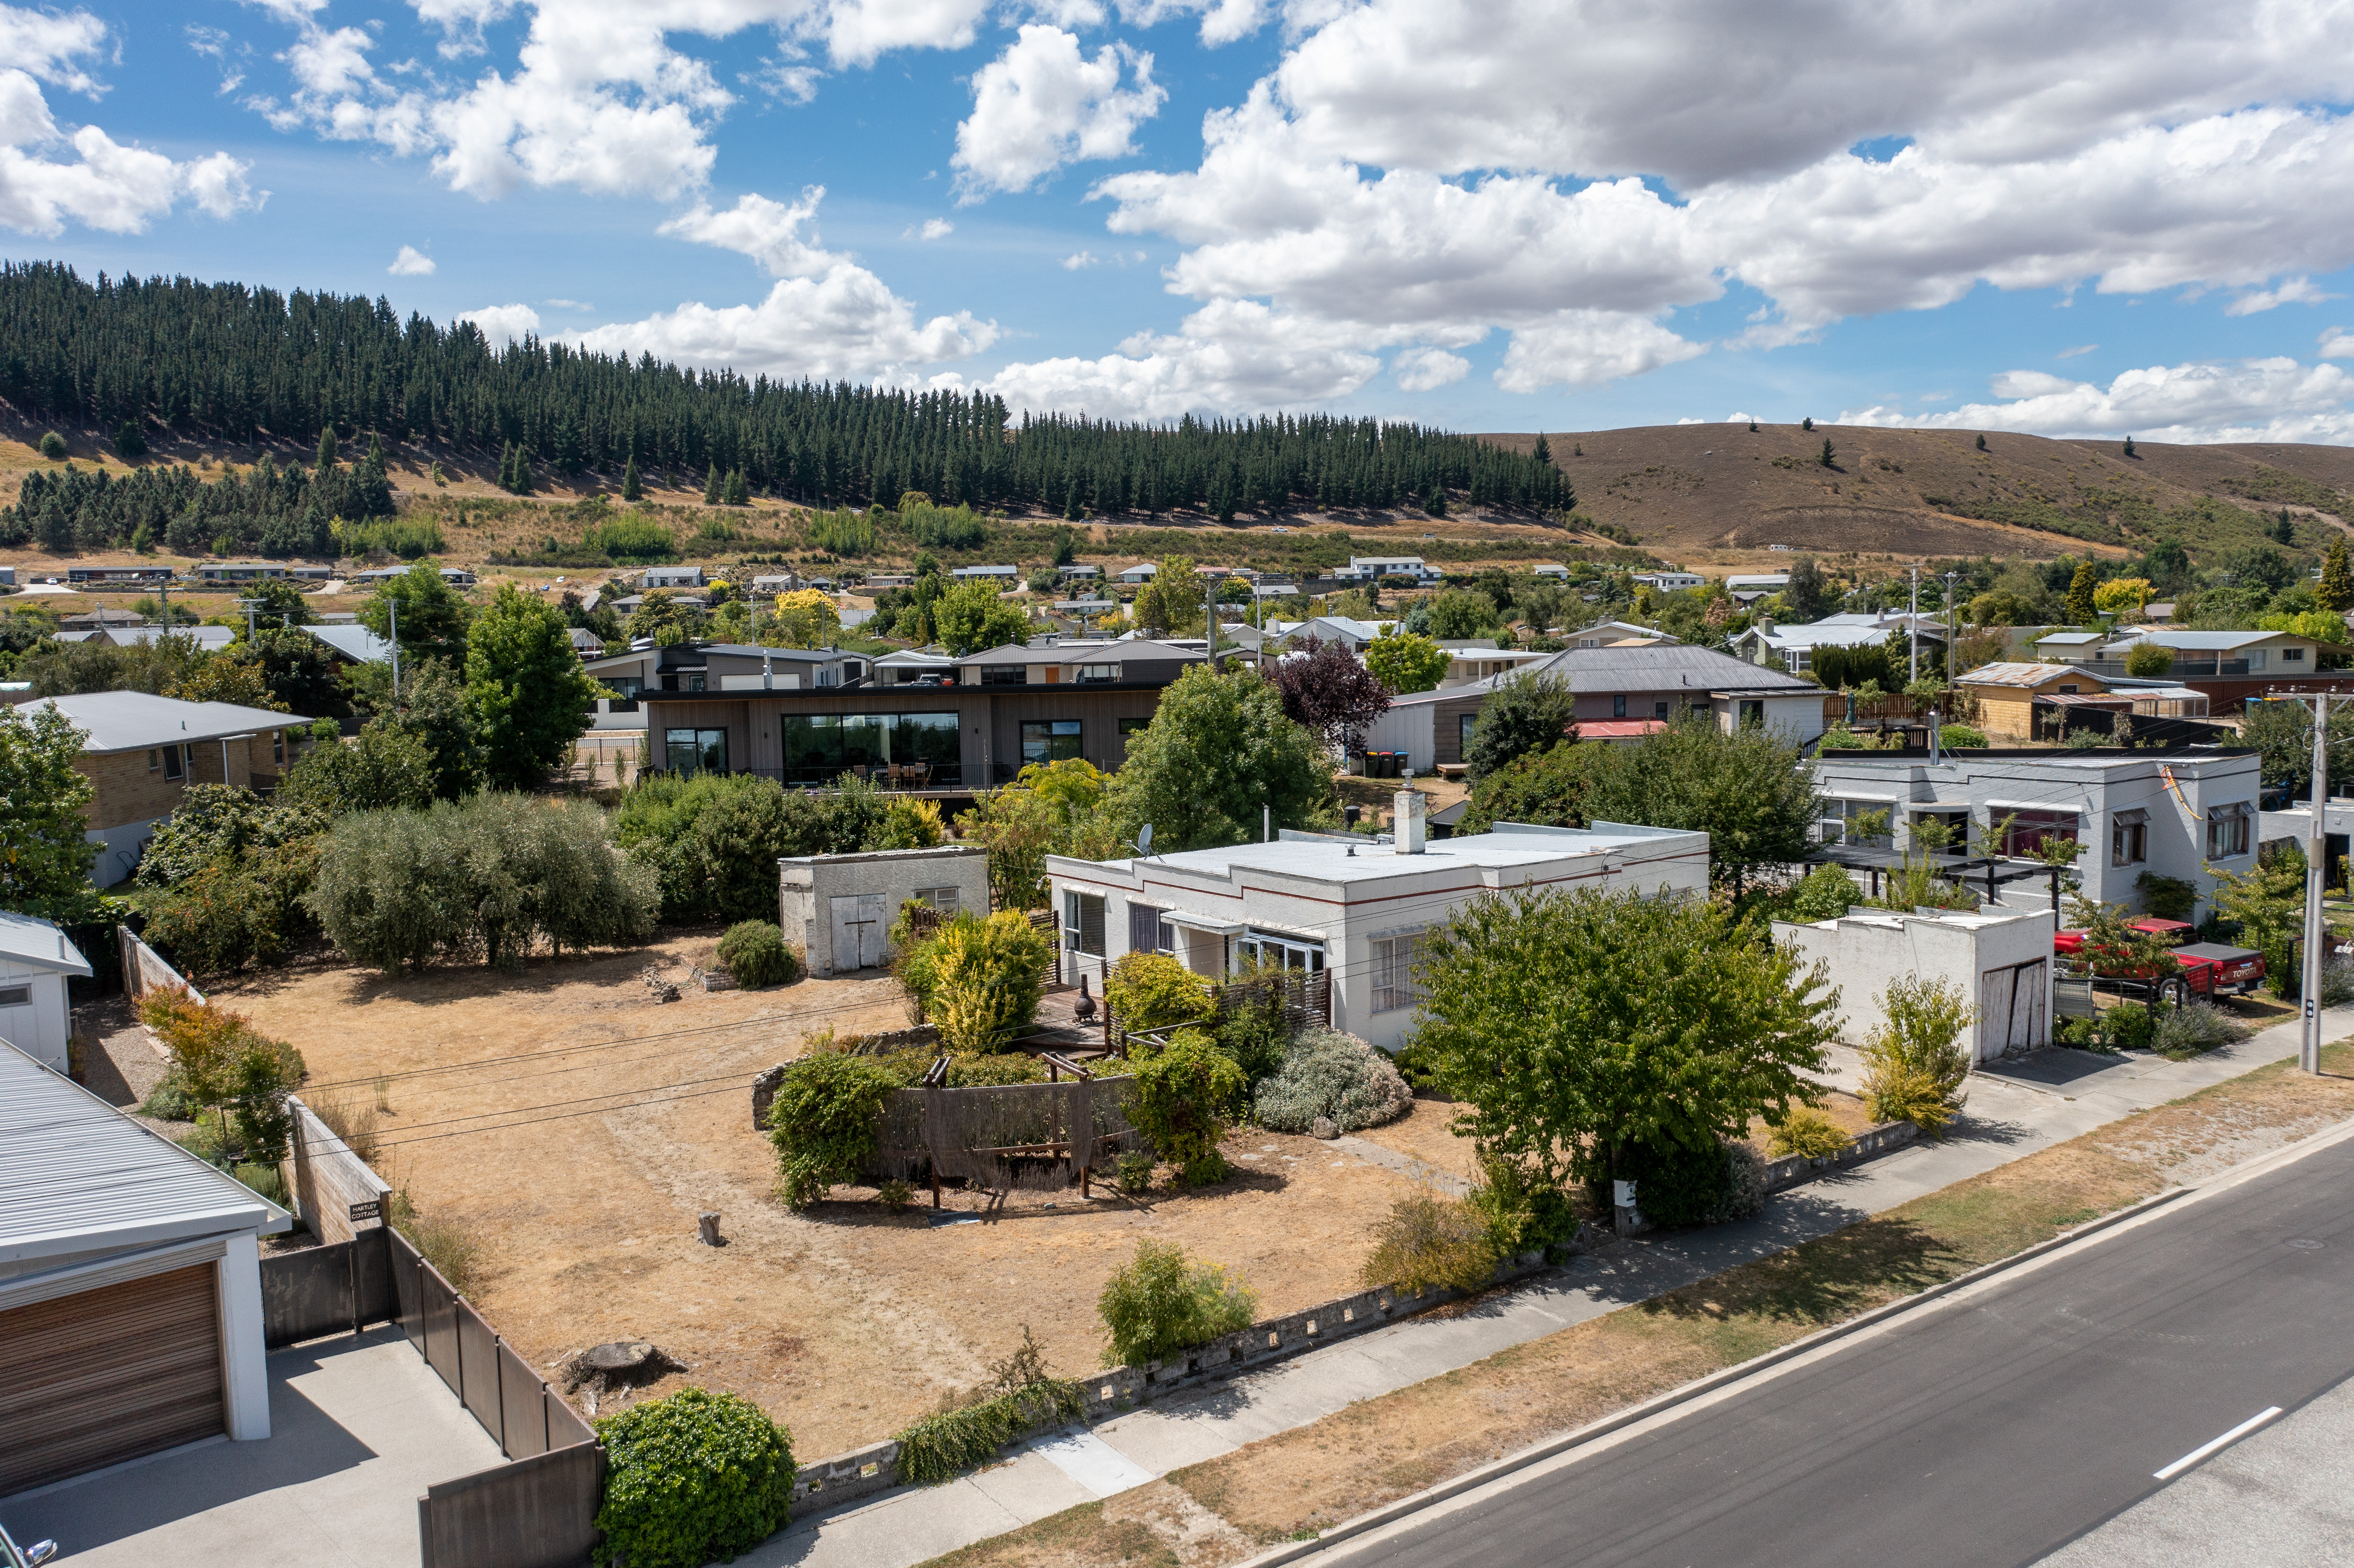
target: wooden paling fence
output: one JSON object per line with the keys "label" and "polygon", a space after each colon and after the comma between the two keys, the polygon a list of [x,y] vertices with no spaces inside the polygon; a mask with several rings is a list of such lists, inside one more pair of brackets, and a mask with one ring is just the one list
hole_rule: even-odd
{"label": "wooden paling fence", "polygon": [[590,1561],[604,1485],[605,1459],[593,1430],[398,1232],[379,1225],[343,1242],[261,1260],[265,1338],[273,1348],[386,1322],[398,1322],[410,1343],[507,1456],[509,1463],[430,1487],[419,1502],[421,1568],[575,1568]]}

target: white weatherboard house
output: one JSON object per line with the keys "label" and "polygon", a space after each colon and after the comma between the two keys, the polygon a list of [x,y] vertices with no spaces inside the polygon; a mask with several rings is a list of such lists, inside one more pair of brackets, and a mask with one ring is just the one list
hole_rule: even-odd
{"label": "white weatherboard house", "polygon": [[1796,947],[1806,963],[1825,962],[1829,983],[1840,992],[1840,1039],[1860,1046],[1885,1019],[1882,1002],[1889,982],[1903,976],[1944,980],[1958,988],[1979,1012],[1971,1045],[1978,1062],[2050,1044],[2054,916],[2006,909],[1922,915],[1858,908],[1844,917],[1808,924],[1772,923],[1774,940]]}
{"label": "white weatherboard house", "polygon": [[1084,973],[1099,986],[1105,968],[1132,951],[1167,952],[1201,975],[1225,975],[1256,961],[1331,977],[1332,1025],[1392,1051],[1404,1044],[1420,998],[1412,975],[1421,935],[1479,894],[1531,887],[1705,894],[1710,869],[1707,834],[1606,823],[1577,831],[1498,822],[1490,832],[1431,841],[1424,837],[1426,796],[1404,790],[1396,797],[1401,831],[1394,844],[1288,832],[1278,841],[1097,863],[1049,855],[1046,864],[1066,950],[1066,980]]}
{"label": "white weatherboard house", "polygon": [[93,970],[84,957],[59,927],[48,921],[22,914],[0,912],[0,1036],[58,1074],[69,1070],[68,1044],[72,1027],[68,981],[69,976],[91,977]]}
{"label": "white weatherboard house", "polygon": [[6,1422],[0,1424],[0,1497],[206,1438],[260,1439],[270,1436],[258,1238],[291,1230],[292,1215],[3,1041],[0,1044],[0,1352],[5,1352]]}

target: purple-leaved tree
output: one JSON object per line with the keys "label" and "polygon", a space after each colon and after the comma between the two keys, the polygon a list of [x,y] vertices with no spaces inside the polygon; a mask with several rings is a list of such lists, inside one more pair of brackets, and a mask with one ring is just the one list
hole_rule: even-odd
{"label": "purple-leaved tree", "polygon": [[1385,712],[1391,702],[1390,693],[1341,641],[1326,642],[1311,636],[1292,643],[1291,654],[1274,666],[1272,676],[1287,716],[1310,729],[1330,747],[1346,753],[1361,747],[1365,728]]}

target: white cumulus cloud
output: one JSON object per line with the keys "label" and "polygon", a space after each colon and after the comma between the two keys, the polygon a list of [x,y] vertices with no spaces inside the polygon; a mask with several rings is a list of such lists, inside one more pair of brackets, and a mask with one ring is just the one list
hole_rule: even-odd
{"label": "white cumulus cloud", "polygon": [[2274,289],[2253,291],[2237,296],[2225,308],[2225,315],[2239,316],[2260,313],[2290,303],[2317,304],[2343,297],[2324,291],[2302,275],[2287,279]]}
{"label": "white cumulus cloud", "polygon": [[2292,357],[2278,357],[2153,366],[2123,372],[2105,387],[2038,371],[2014,370],[1994,376],[1989,388],[1994,399],[1923,417],[1879,407],[1842,412],[1838,423],[1909,428],[2008,429],[2051,436],[2131,435],[2159,442],[2354,442],[2354,376],[2334,365],[2305,365]]}
{"label": "white cumulus cloud", "polygon": [[1470,362],[1466,358],[1441,349],[1425,347],[1402,351],[1394,357],[1391,366],[1392,376],[1401,388],[1409,392],[1427,391],[1462,380],[1470,370]]}
{"label": "white cumulus cloud", "polygon": [[534,309],[521,302],[486,307],[461,313],[457,319],[471,322],[480,329],[495,349],[539,332],[540,318]]}
{"label": "white cumulus cloud", "polygon": [[702,204],[662,227],[663,233],[744,254],[779,281],[759,302],[720,306],[693,301],[642,320],[563,334],[564,340],[598,353],[653,355],[700,366],[725,366],[786,378],[912,380],[921,366],[970,357],[989,348],[1000,335],[996,323],[962,312],[919,320],[914,306],[852,257],[825,249],[813,224],[824,187],[811,186],[791,204],[749,194],[726,210]]}
{"label": "white cumulus cloud", "polygon": [[1280,313],[1255,302],[1218,302],[1187,317],[1174,334],[1139,333],[1121,344],[1118,353],[1095,358],[1063,357],[1010,366],[981,385],[1017,408],[1124,419],[1169,419],[1199,409],[1300,408],[1354,393],[1380,371],[1381,360],[1352,345],[1355,333]]}
{"label": "white cumulus cloud", "polygon": [[[1134,129],[1156,113],[1168,94],[1151,79],[1152,56],[1109,43],[1087,58],[1076,36],[1051,26],[1022,26],[1015,42],[973,77],[974,111],[958,128],[955,164],[961,199],[975,202],[990,192],[1026,190],[1070,162],[1124,156],[1132,152]],[[1124,69],[1134,86],[1122,89]]]}
{"label": "white cumulus cloud", "polygon": [[399,276],[431,276],[436,270],[436,264],[433,260],[412,246],[404,244],[400,248],[395,260],[387,270],[389,274]]}
{"label": "white cumulus cloud", "polygon": [[85,11],[43,13],[0,5],[0,226],[44,237],[59,235],[69,221],[115,233],[138,233],[185,198],[213,217],[226,218],[260,206],[267,195],[254,193],[248,181],[250,165],[222,152],[186,161],[116,141],[101,126],[86,123],[69,132],[58,123],[43,85],[97,99],[106,89],[90,69],[110,52],[106,25]]}

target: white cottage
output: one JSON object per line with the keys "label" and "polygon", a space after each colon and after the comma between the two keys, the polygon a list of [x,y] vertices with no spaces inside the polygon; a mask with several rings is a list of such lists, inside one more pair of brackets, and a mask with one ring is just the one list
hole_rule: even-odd
{"label": "white cottage", "polygon": [[49,921],[21,914],[0,912],[0,1037],[60,1075],[68,1070],[69,1041],[72,1032],[69,976],[91,977],[92,967],[61,929]]}
{"label": "white cottage", "polygon": [[1886,1020],[1882,1002],[1890,981],[1903,975],[1945,980],[1959,989],[1979,1013],[1970,1042],[1975,1061],[1987,1062],[2008,1052],[2031,1049],[2050,1044],[2054,924],[2053,915],[2004,909],[1914,914],[1859,908],[1844,917],[1807,924],[1773,923],[1774,940],[1795,947],[1808,964],[1821,960],[1840,997],[1840,1038],[1859,1046]]}
{"label": "white cottage", "polygon": [[809,974],[821,978],[881,967],[892,958],[887,931],[911,899],[950,915],[968,909],[983,916],[990,914],[986,850],[975,845],[948,845],[931,848],[786,858],[780,861],[780,925],[788,940],[801,944]]}
{"label": "white cottage", "polygon": [[1066,982],[1085,974],[1099,984],[1106,968],[1131,951],[1166,952],[1204,976],[1230,973],[1256,961],[1331,977],[1332,1024],[1391,1051],[1403,1045],[1420,997],[1411,974],[1422,934],[1482,892],[1554,886],[1705,894],[1710,868],[1707,834],[1601,822],[1581,831],[1498,822],[1490,832],[1429,841],[1425,832],[1426,796],[1404,790],[1396,796],[1398,832],[1394,842],[1287,832],[1279,840],[1098,863],[1049,855],[1046,865],[1062,926]]}

